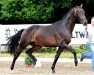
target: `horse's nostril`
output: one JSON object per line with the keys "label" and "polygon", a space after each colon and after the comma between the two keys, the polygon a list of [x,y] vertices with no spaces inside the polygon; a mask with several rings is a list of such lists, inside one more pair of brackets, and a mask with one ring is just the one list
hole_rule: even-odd
{"label": "horse's nostril", "polygon": [[84,22],[85,27],[87,24],[87,22]]}

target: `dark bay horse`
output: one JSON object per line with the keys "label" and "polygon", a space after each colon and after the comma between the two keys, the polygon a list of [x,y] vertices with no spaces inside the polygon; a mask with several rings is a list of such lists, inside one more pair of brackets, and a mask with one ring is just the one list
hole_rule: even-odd
{"label": "dark bay horse", "polygon": [[53,63],[51,68],[53,73],[55,72],[55,66],[59,57],[61,53],[65,48],[69,49],[69,51],[73,53],[74,57],[75,66],[77,66],[78,61],[77,60],[76,52],[70,47],[67,45],[71,42],[72,32],[73,30],[76,22],[78,21],[84,25],[86,26],[87,24],[87,20],[85,16],[85,12],[82,8],[82,6],[77,6],[73,8],[63,17],[63,19],[61,20],[56,22],[51,25],[47,26],[42,26],[36,25],[28,27],[30,28],[20,30],[19,32],[12,36],[10,38],[7,44],[8,46],[8,52],[12,54],[14,54],[14,58],[11,66],[11,70],[15,69],[14,68],[14,65],[16,60],[24,49],[29,45],[30,45],[33,47],[31,48],[27,51],[26,50],[26,54],[27,54],[32,58],[36,65],[36,61],[37,61],[35,57],[32,54],[33,52],[38,50],[44,46],[45,47],[59,47],[56,54],[55,59]]}

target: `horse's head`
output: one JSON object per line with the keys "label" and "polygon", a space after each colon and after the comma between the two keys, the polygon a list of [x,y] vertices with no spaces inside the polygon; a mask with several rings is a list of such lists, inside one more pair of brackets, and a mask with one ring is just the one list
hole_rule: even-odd
{"label": "horse's head", "polygon": [[81,23],[86,26],[88,21],[87,20],[85,16],[85,12],[82,7],[82,3],[81,6],[77,6],[73,8],[73,11],[72,11],[75,16],[76,16],[80,23]]}

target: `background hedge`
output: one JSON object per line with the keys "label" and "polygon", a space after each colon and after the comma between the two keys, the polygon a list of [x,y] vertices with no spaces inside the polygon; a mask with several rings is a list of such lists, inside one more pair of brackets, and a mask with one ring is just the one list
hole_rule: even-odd
{"label": "background hedge", "polygon": [[65,14],[66,13],[73,7],[76,5],[80,5],[82,2],[84,6],[83,8],[84,8],[86,12],[86,16],[88,19],[90,23],[90,20],[93,15],[94,17],[94,10],[93,12],[94,6],[94,0],[0,0],[0,23],[5,24],[13,24],[17,23],[15,24],[22,23],[52,23],[62,18]]}

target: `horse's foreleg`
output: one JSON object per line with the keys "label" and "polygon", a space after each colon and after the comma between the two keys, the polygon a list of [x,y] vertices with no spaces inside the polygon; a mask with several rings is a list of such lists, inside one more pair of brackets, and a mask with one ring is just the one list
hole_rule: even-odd
{"label": "horse's foreleg", "polygon": [[63,49],[63,47],[59,47],[59,48],[56,54],[55,59],[52,65],[51,70],[52,68],[52,73],[55,73],[55,66],[60,55]]}
{"label": "horse's foreleg", "polygon": [[38,50],[42,47],[38,46],[33,46],[33,47],[26,51],[26,54],[33,59],[34,63],[33,64],[35,67],[37,60],[35,57],[35,56],[32,55],[33,52]]}
{"label": "horse's foreleg", "polygon": [[69,49],[70,52],[73,53],[74,57],[75,66],[77,66],[78,62],[77,57],[75,50],[71,47],[69,47],[65,42],[64,46]]}
{"label": "horse's foreleg", "polygon": [[69,49],[71,53],[72,52],[74,56],[74,58],[75,65],[76,67],[78,63],[77,56],[75,50],[70,47]]}

